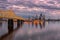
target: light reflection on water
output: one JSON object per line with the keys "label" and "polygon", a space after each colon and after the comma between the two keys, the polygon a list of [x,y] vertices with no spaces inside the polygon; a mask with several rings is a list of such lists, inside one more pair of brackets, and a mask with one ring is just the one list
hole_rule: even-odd
{"label": "light reflection on water", "polygon": [[60,40],[60,22],[44,22],[46,23],[42,25],[38,24],[26,23],[25,22],[22,26],[22,28],[20,28],[15,32],[14,32],[9,39],[7,36],[7,39],[18,40]]}
{"label": "light reflection on water", "polygon": [[[19,29],[19,31],[15,34],[15,37],[14,40],[60,40],[60,22],[45,22],[45,25],[36,24],[36,25],[34,24],[32,25],[31,23],[30,24],[27,24],[26,23],[23,25],[22,29]],[[22,33],[20,31],[23,30]],[[21,37],[21,33],[23,36]],[[23,34],[24,34],[24,35]]]}

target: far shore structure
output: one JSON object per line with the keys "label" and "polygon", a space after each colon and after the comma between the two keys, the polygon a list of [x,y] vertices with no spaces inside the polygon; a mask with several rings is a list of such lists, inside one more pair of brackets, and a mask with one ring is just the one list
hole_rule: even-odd
{"label": "far shore structure", "polygon": [[[25,19],[19,16],[16,16],[14,12],[11,10],[0,10],[0,31],[1,33],[0,38],[3,34],[4,35],[9,32],[9,33],[14,30],[18,27],[20,26],[20,25],[24,20]],[[4,28],[5,27],[7,28]],[[6,31],[7,30],[9,31]]]}

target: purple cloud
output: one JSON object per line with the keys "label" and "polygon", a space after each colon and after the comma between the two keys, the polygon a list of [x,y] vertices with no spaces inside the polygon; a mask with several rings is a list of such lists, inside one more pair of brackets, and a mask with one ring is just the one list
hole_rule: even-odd
{"label": "purple cloud", "polygon": [[[56,3],[53,1],[59,2],[57,0],[47,1],[46,4],[40,4],[40,1],[39,4],[35,4],[35,2],[31,2],[30,0],[29,1],[23,0],[24,1],[20,0],[15,1],[17,0],[15,0],[11,1],[13,0],[5,0],[7,1],[3,0],[0,0],[0,1],[4,1],[7,2],[8,5],[8,1],[10,1],[9,7],[11,5],[22,5],[26,7],[33,8],[33,7],[40,8],[48,9],[52,10],[50,9],[55,10],[60,10],[60,7],[58,7],[54,5]],[[53,4],[53,6],[52,6],[48,4]],[[13,2],[14,1],[14,3],[10,3]],[[5,3],[4,5],[6,5]],[[38,1],[39,0],[37,0],[37,1]],[[58,5],[58,4],[57,3],[57,5]]]}
{"label": "purple cloud", "polygon": [[[48,11],[48,13],[47,13],[49,15],[48,13],[52,13],[52,12],[54,13],[53,11],[55,11],[58,10],[58,12],[60,12],[60,0],[43,0],[43,1],[39,1],[39,0],[18,0],[16,1],[16,0],[6,0],[5,2],[4,0],[0,0],[0,8],[4,8],[4,9],[7,8],[8,10],[10,8],[14,9],[15,11],[20,11],[18,13],[30,13],[31,14],[31,13],[40,13],[41,11],[42,10],[42,12],[44,13],[44,12],[47,12]],[[21,7],[21,6],[23,6]],[[30,9],[32,9],[30,10]],[[15,6],[14,6],[15,5]],[[43,10],[42,10],[43,9]],[[50,12],[49,12],[50,11]]]}

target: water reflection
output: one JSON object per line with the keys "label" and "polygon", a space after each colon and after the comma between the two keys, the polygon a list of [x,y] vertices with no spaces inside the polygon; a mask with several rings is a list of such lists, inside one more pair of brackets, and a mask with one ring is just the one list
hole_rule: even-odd
{"label": "water reflection", "polygon": [[40,28],[42,29],[43,25],[39,23]]}
{"label": "water reflection", "polygon": [[32,22],[32,28],[34,26],[34,22]]}
{"label": "water reflection", "polygon": [[[15,32],[13,32],[15,33],[10,36],[12,37],[7,37],[4,39],[10,40],[8,39],[17,40],[60,40],[60,22],[48,22],[50,23],[46,22],[40,23],[28,22],[24,22],[26,23],[22,23],[22,25],[19,25],[22,27],[20,28]],[[34,29],[34,27],[35,27],[35,28]]]}
{"label": "water reflection", "polygon": [[37,25],[39,24],[35,23],[36,28],[39,26]]}
{"label": "water reflection", "polygon": [[24,23],[25,22],[21,22],[19,27],[22,28],[22,27]]}
{"label": "water reflection", "polygon": [[45,22],[39,22],[39,21],[35,23],[33,22],[27,22],[29,28],[32,24],[32,27],[38,28],[40,25],[41,30],[43,28],[45,28]]}

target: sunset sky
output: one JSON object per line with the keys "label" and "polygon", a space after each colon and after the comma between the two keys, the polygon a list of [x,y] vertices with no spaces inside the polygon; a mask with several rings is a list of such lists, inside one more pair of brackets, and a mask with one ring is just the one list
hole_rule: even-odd
{"label": "sunset sky", "polygon": [[24,16],[24,15],[27,16],[25,15],[29,16],[33,16],[37,14],[38,15],[41,13],[45,14],[47,17],[54,18],[60,18],[60,0],[0,0],[0,9],[10,9],[14,10],[17,15]]}

